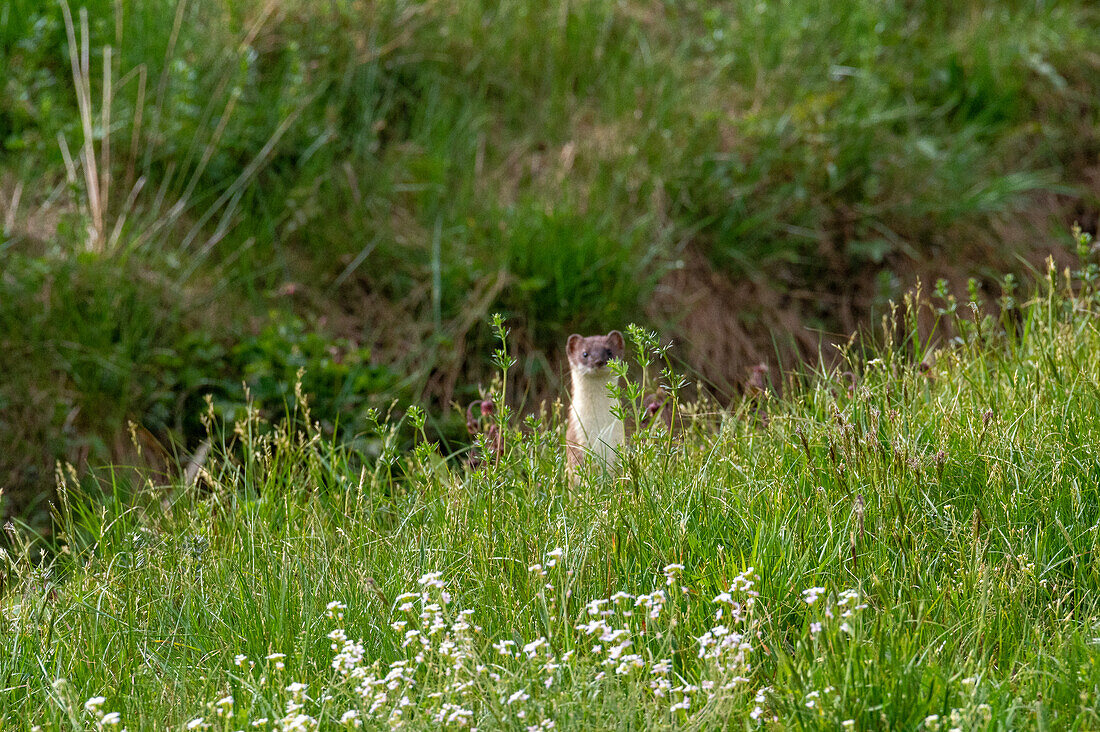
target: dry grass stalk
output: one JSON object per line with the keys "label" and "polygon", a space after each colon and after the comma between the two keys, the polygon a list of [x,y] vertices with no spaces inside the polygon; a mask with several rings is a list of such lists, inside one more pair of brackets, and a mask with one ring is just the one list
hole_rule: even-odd
{"label": "dry grass stalk", "polygon": [[[101,120],[104,141],[101,147],[101,158],[96,160],[90,78],[90,36],[87,10],[82,7],[79,13],[81,38],[78,46],[72,14],[66,0],[62,0],[61,5],[68,41],[69,53],[83,138],[80,158],[87,194],[87,201],[91,222],[87,247],[91,251],[102,252],[105,248],[105,210],[109,196],[109,135],[112,86],[111,81],[111,50],[108,45],[104,50],[104,78]],[[74,171],[72,161],[62,137],[62,151],[71,177]]]}

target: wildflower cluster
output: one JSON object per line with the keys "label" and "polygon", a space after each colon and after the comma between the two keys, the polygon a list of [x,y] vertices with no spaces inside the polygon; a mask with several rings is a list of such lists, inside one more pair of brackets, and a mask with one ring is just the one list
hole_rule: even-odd
{"label": "wildflower cluster", "polygon": [[[855,633],[850,621],[855,618],[858,613],[868,607],[866,603],[861,602],[859,593],[855,590],[847,589],[838,593],[835,604],[829,602],[823,613],[825,622],[840,620],[838,628],[842,632],[850,636]],[[824,627],[821,621],[811,624],[811,632],[815,625],[819,630]],[[807,604],[813,604],[811,600],[807,599]]]}
{"label": "wildflower cluster", "polygon": [[786,706],[788,710],[804,719],[808,717],[818,724],[853,730],[857,722],[843,714],[844,700],[834,684],[844,682],[828,675],[831,664],[820,662],[831,654],[842,653],[851,659],[862,641],[859,619],[861,613],[868,608],[858,591],[851,589],[843,590],[832,596],[826,588],[814,586],[801,591],[801,601],[811,610],[808,619],[808,636],[799,644],[802,652],[814,660],[810,667],[816,670],[803,680],[804,686],[786,689],[761,688],[756,698],[758,705],[751,716],[755,719],[762,719],[764,700],[771,697],[775,706]]}
{"label": "wildflower cluster", "polygon": [[[310,732],[320,727],[322,703],[328,699],[327,693],[318,700],[308,695],[309,685],[300,681],[285,683],[286,653],[272,652],[265,657],[266,664],[261,667],[262,672],[245,699],[236,698],[230,693],[206,704],[204,712],[184,723],[183,730],[242,729],[246,727],[276,730],[280,732]],[[257,663],[243,654],[236,654],[233,662],[239,673],[250,674],[257,668]],[[273,718],[264,715],[254,716],[258,708],[268,709],[283,707],[283,712]]]}
{"label": "wildflower cluster", "polygon": [[[428,714],[433,723],[440,726],[462,727],[471,725],[474,711],[454,701],[473,685],[471,670],[474,656],[473,633],[481,630],[468,622],[473,610],[449,611],[452,599],[437,571],[423,575],[419,580],[420,591],[404,593],[396,598],[394,610],[397,617],[388,626],[398,636],[400,648],[405,649],[408,657],[381,667],[377,662],[366,665],[363,641],[350,639],[343,628],[335,628],[328,635],[334,655],[331,666],[359,706],[347,710],[340,717],[340,725],[355,728],[367,721],[384,724],[396,729],[407,725],[414,711]],[[430,698],[434,704],[414,706],[413,700],[422,681],[430,676],[434,683]],[[329,605],[327,612],[329,619],[341,620],[345,608],[338,603]]]}
{"label": "wildflower cluster", "polygon": [[678,588],[685,595],[685,588],[678,584],[683,565],[672,564],[665,567],[665,587],[640,596],[618,591],[609,598],[590,601],[585,608],[589,621],[576,625],[576,629],[592,640],[587,651],[607,669],[596,674],[595,680],[602,681],[609,673],[616,677],[643,674],[649,677],[648,686],[655,699],[668,701],[670,712],[689,713],[704,706],[696,701],[711,702],[719,696],[740,695],[740,687],[747,682],[751,668],[752,634],[755,629],[752,611],[758,594],[753,588],[757,577],[751,567],[735,577],[728,590],[720,593],[713,599],[716,624],[697,639],[698,683],[691,683],[685,678],[687,669],[674,674],[672,631],[676,624],[669,611],[670,594]]}
{"label": "wildflower cluster", "polygon": [[[576,604],[580,621],[563,622],[571,613],[549,613],[543,633],[534,638],[510,637],[485,638],[472,609],[459,609],[440,572],[429,572],[418,579],[416,589],[395,597],[388,623],[393,646],[405,656],[388,662],[369,658],[368,646],[342,625],[347,606],[334,600],[324,609],[330,657],[328,681],[312,684],[285,678],[273,685],[265,674],[288,674],[285,654],[269,653],[255,693],[266,696],[263,704],[241,703],[229,695],[207,705],[206,712],[185,725],[189,730],[250,727],[299,732],[332,727],[347,729],[386,727],[476,728],[490,719],[533,732],[554,729],[568,701],[577,691],[587,695],[622,684],[640,684],[650,692],[645,703],[650,714],[705,724],[708,715],[729,714],[730,705],[749,704],[754,640],[758,634],[756,576],[751,567],[734,578],[729,587],[707,603],[715,622],[700,637],[683,636],[685,614],[693,613],[692,593],[682,586],[683,565],[669,564],[653,591],[634,594],[624,591]],[[547,595],[569,603],[564,550],[555,547],[528,570],[540,580],[539,598],[549,606]],[[242,654],[234,657],[234,665],[250,674],[257,665]],[[277,718],[251,717],[251,709],[282,709]],[[694,640],[695,653],[685,656],[676,650]],[[753,719],[763,714],[758,703]],[[763,689],[755,694],[762,703]]]}
{"label": "wildflower cluster", "polygon": [[753,647],[746,633],[750,626],[750,616],[759,593],[754,588],[757,579],[752,566],[734,578],[729,590],[716,596],[713,602],[719,606],[715,613],[715,619],[718,623],[698,639],[698,658],[708,660],[721,675],[728,676],[726,689],[748,681],[744,674],[752,670],[749,655]]}
{"label": "wildflower cluster", "polygon": [[119,730],[122,732],[127,732],[122,726],[122,720],[119,712],[106,712],[102,709],[106,701],[105,697],[101,696],[95,696],[88,699],[84,704],[85,711],[93,717],[94,723],[97,730]]}
{"label": "wildflower cluster", "polygon": [[[390,627],[407,656],[386,666],[364,664],[362,643],[350,640],[343,629],[334,629],[329,635],[334,653],[332,668],[349,684],[353,684],[360,705],[340,719],[351,727],[366,722],[398,728],[415,721],[450,728],[476,726],[485,714],[506,718],[530,731],[553,729],[558,695],[567,686],[595,687],[627,680],[643,680],[660,706],[686,717],[702,712],[712,699],[738,696],[751,671],[755,574],[751,568],[734,578],[728,590],[713,598],[715,626],[697,640],[699,663],[677,669],[673,661],[677,606],[670,598],[687,595],[680,583],[682,565],[665,566],[663,586],[638,595],[621,591],[582,604],[582,621],[566,627],[552,617],[547,627],[550,632],[529,640],[518,638],[483,639],[470,609],[456,611],[440,572],[427,573],[418,580],[419,589],[396,597]],[[563,565],[564,551],[558,547],[548,552],[543,560],[527,569],[544,584],[539,596],[571,575]]]}

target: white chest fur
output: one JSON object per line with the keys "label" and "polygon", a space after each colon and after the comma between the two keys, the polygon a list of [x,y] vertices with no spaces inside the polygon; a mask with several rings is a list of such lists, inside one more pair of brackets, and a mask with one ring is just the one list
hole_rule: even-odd
{"label": "white chest fur", "polygon": [[621,447],[624,441],[624,428],[622,420],[613,414],[612,409],[618,405],[609,392],[608,386],[617,377],[597,374],[584,375],[574,372],[572,377],[573,389],[571,410],[577,429],[577,437],[582,440],[587,453],[612,466],[617,460],[616,450]]}

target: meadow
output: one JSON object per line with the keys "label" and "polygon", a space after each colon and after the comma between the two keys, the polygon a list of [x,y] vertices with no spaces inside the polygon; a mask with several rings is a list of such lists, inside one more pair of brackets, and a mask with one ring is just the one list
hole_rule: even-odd
{"label": "meadow", "polygon": [[[252,0],[7,0],[0,12],[0,730],[621,729],[1098,729],[1100,610],[1097,595],[1100,269],[1093,240],[1100,210],[1100,15],[1092,2],[831,0],[577,3]],[[638,423],[641,397],[659,384],[676,397],[682,430],[640,429],[621,454],[622,470],[566,485],[560,348],[569,332],[629,332],[620,396],[626,418]],[[498,406],[466,435],[466,405],[486,395]]]}
{"label": "meadow", "polygon": [[[490,376],[494,311],[508,319],[518,394],[532,403],[561,394],[561,345],[570,332],[603,332],[636,321],[675,341],[677,367],[727,400],[739,392],[749,368],[763,361],[793,369],[874,320],[916,280],[945,279],[960,298],[970,276],[995,300],[1004,271],[1073,261],[1063,236],[1075,220],[1094,233],[1100,204],[1096,162],[1100,141],[1100,15],[1091,1],[885,2],[653,2],[609,0],[582,3],[247,0],[8,0],[0,10],[0,334],[1,511],[46,528],[57,460],[85,471],[107,463],[172,466],[201,445],[206,394],[226,421],[243,417],[249,399],[269,419],[284,411],[300,367],[324,432],[371,454],[378,444],[357,440],[369,410],[425,406],[430,432],[456,449],[464,438],[461,410]],[[143,445],[140,455],[131,447],[131,421]]]}
{"label": "meadow", "polygon": [[[274,426],[256,414],[223,429],[208,415],[213,448],[206,461],[169,480],[120,472],[92,487],[61,467],[55,533],[49,543],[11,525],[3,569],[2,713],[4,729],[628,729],[1091,729],[1100,724],[1100,581],[1094,554],[1100,541],[1097,441],[1100,430],[1100,272],[1088,234],[1077,233],[1082,265],[1072,272],[1054,267],[995,316],[943,292],[906,301],[885,325],[881,345],[846,355],[848,372],[803,373],[780,396],[768,391],[732,410],[685,402],[683,432],[639,431],[623,452],[621,472],[589,472],[575,489],[567,487],[559,417],[498,411],[504,454],[474,470],[448,460],[424,433],[425,413],[414,408],[404,418],[418,436],[412,451],[397,451],[398,425],[380,418],[371,428],[385,447],[369,462],[324,435],[309,413],[307,394]],[[677,389],[654,334],[632,327],[631,371]],[[955,338],[933,352],[915,325],[924,310]],[[500,348],[497,400],[502,404],[512,362]],[[628,412],[643,383],[628,379],[619,388]]]}

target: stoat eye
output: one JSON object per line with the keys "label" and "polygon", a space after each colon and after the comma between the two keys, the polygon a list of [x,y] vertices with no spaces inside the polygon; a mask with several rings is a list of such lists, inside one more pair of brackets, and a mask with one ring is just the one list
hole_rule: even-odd
{"label": "stoat eye", "polygon": [[584,358],[588,358],[589,354],[587,351],[584,351],[582,355]]}

